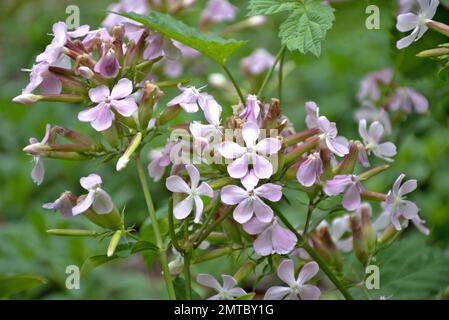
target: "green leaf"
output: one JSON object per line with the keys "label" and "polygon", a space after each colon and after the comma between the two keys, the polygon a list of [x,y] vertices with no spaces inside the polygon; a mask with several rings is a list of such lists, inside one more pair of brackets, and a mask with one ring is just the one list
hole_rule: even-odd
{"label": "green leaf", "polygon": [[153,11],[147,16],[134,13],[120,13],[118,14],[141,23],[155,31],[159,32],[166,37],[180,42],[190,47],[195,49],[209,57],[221,65],[225,65],[228,57],[247,42],[243,41],[229,40],[216,36],[212,36],[206,35],[176,19],[168,15],[155,11]]}
{"label": "green leaf", "polygon": [[291,51],[297,50],[304,54],[310,52],[316,56],[321,55],[321,43],[325,38],[327,31],[332,28],[333,22],[335,20],[334,9],[328,5],[322,4],[320,0],[251,0],[248,7],[249,11],[249,15],[269,15],[286,11],[291,12],[287,19],[281,24],[279,34],[282,44],[286,46]]}
{"label": "green leaf", "polygon": [[291,0],[250,0],[248,7],[249,12],[248,14],[249,16],[260,15],[268,15],[277,13],[285,11],[290,11],[298,7],[301,4],[297,1]]}
{"label": "green leaf", "polygon": [[5,298],[23,291],[27,291],[32,289],[38,286],[46,283],[45,279],[41,277],[33,275],[15,275],[11,276],[0,276],[0,298]]}
{"label": "green leaf", "polygon": [[335,18],[333,12],[334,10],[330,6],[321,4],[318,0],[304,0],[301,4],[281,25],[279,35],[283,44],[291,51],[297,50],[304,54],[310,52],[316,56],[321,55],[321,43],[325,38],[327,31],[332,28],[332,25]]}
{"label": "green leaf", "polygon": [[84,276],[90,272],[97,267],[119,258],[125,258],[135,253],[145,251],[157,251],[158,247],[150,242],[144,241],[133,242],[135,243],[124,244],[118,245],[113,255],[109,257],[106,255],[98,255],[90,257],[84,262],[81,268],[81,276]]}
{"label": "green leaf", "polygon": [[356,298],[366,299],[367,297],[378,300],[381,296],[390,299],[405,299],[409,300],[420,299],[429,299],[436,298],[446,287],[449,283],[449,259],[439,248],[428,246],[425,241],[425,237],[420,235],[415,235],[401,239],[379,253],[371,264],[379,266],[380,280],[380,289],[376,290],[370,290],[352,289]]}
{"label": "green leaf", "polygon": [[[174,287],[177,301],[178,300],[186,300],[186,294],[185,296],[186,291],[185,287],[185,283],[184,279],[178,276],[173,282]],[[195,300],[202,300],[201,296],[194,290],[192,288],[192,299]]]}
{"label": "green leaf", "polygon": [[252,293],[248,293],[244,295],[237,297],[236,300],[253,300],[254,297],[256,293],[254,292],[250,292]]}

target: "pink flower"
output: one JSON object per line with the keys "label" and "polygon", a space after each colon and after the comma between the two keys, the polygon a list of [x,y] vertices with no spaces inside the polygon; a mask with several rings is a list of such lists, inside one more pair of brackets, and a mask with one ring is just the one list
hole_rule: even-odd
{"label": "pink flower", "polygon": [[[414,191],[417,187],[417,181],[413,179],[407,181],[400,186],[406,174],[401,174],[396,180],[392,188],[388,193],[385,201],[381,203],[384,212],[388,214],[393,225],[397,230],[401,230],[402,226],[400,220],[401,217],[407,220],[412,220],[419,229],[424,231],[424,233],[428,233],[428,230],[422,226],[423,221],[419,218],[418,214],[419,210],[415,203],[406,199],[405,195]],[[409,222],[405,222],[405,225]]]}
{"label": "pink flower", "polygon": [[[392,142],[388,142],[380,143],[382,137],[384,132],[384,129],[381,123],[377,121],[373,122],[370,126],[368,131],[367,128],[367,123],[364,119],[359,122],[359,133],[362,139],[365,146],[364,150],[361,152],[364,153],[370,154],[371,152],[378,157],[387,161],[391,162],[394,160],[390,157],[394,157],[396,154],[396,146]],[[367,161],[367,155],[366,157],[363,153],[362,157]]]}
{"label": "pink flower", "polygon": [[246,102],[246,106],[244,110],[240,113],[239,117],[243,120],[257,124],[259,126],[261,126],[262,122],[262,115],[261,111],[260,102],[257,97],[256,95],[248,95]]}
{"label": "pink flower", "polygon": [[194,139],[194,152],[200,155],[202,155],[204,151],[211,151],[206,149],[210,147],[213,148],[216,144],[222,140],[222,132],[220,127],[210,124],[202,124],[196,121],[194,121],[189,125],[189,129]]}
{"label": "pink flower", "polygon": [[77,215],[82,213],[88,210],[92,206],[93,210],[98,214],[109,214],[113,209],[113,203],[109,195],[101,188],[102,180],[100,176],[96,174],[90,174],[89,176],[80,178],[80,182],[81,186],[88,191],[88,195],[79,203],[72,209],[72,215]]}
{"label": "pink flower", "polygon": [[115,52],[111,47],[109,50],[104,53],[96,64],[95,63],[94,71],[100,74],[104,78],[109,79],[114,78],[118,75],[120,67],[119,63],[118,58]]}
{"label": "pink flower", "polygon": [[428,20],[432,19],[436,12],[439,4],[438,0],[418,0],[419,10],[418,14],[412,13],[404,13],[397,16],[397,23],[396,28],[401,32],[413,31],[411,34],[401,39],[397,43],[397,48],[402,49],[419,40],[428,29],[426,24]]}
{"label": "pink flower", "polygon": [[156,32],[152,32],[148,38],[148,45],[143,54],[144,59],[148,60],[152,60],[162,56],[168,59],[173,60],[177,60],[181,58],[182,54],[179,48],[173,44],[172,40],[164,37],[160,33]]}
{"label": "pink flower", "polygon": [[205,115],[206,120],[211,124],[218,126],[220,123],[220,119],[222,110],[221,106],[217,103],[213,97],[207,93],[201,93],[200,90],[192,86],[190,87],[185,87],[179,86],[179,89],[182,90],[182,93],[167,103],[168,107],[172,106],[179,105],[188,113],[194,113],[198,111],[198,106],[202,109]]}
{"label": "pink flower", "polygon": [[275,59],[273,55],[266,50],[262,48],[258,48],[250,55],[242,59],[240,63],[241,68],[247,72],[252,75],[257,75],[269,69],[273,66]]}
{"label": "pink flower", "polygon": [[209,0],[205,9],[202,14],[202,19],[217,22],[230,21],[235,19],[236,11],[237,13],[237,8],[232,5],[226,0]]}
{"label": "pink flower", "polygon": [[391,69],[385,69],[380,71],[374,72],[368,74],[361,80],[360,84],[360,88],[357,95],[358,100],[362,101],[366,99],[376,101],[381,98],[381,92],[379,84],[387,85],[391,82],[393,77],[393,73]]}
{"label": "pink flower", "polygon": [[331,122],[325,117],[320,115],[319,108],[314,101],[310,101],[305,103],[306,116],[305,120],[306,124],[309,129],[315,128],[319,128],[321,132],[321,138],[329,149],[335,154],[339,156],[343,156],[349,152],[349,148],[347,139],[341,136],[337,136],[338,133],[335,122]]}
{"label": "pink flower", "polygon": [[370,103],[365,102],[362,107],[358,109],[355,113],[355,118],[359,121],[365,119],[368,121],[379,121],[383,126],[387,134],[391,133],[391,122],[388,113],[382,108],[377,108]]}
{"label": "pink flower", "polygon": [[137,109],[137,105],[134,99],[131,95],[133,88],[132,82],[129,79],[123,78],[114,86],[111,92],[107,86],[103,85],[90,89],[89,94],[91,101],[98,103],[95,107],[82,111],[78,115],[78,120],[85,122],[90,122],[93,128],[98,131],[102,131],[107,129],[111,126],[114,115],[111,109],[114,108],[117,112],[126,117],[131,116]]}
{"label": "pink flower", "polygon": [[152,150],[149,155],[150,161],[148,168],[149,176],[154,179],[155,182],[159,181],[164,173],[166,167],[170,165],[171,161],[170,160],[170,153],[173,146],[177,143],[174,141],[169,141],[162,150]]}
{"label": "pink flower", "polygon": [[[146,0],[122,0],[107,7],[107,12],[133,12],[141,14],[148,14],[150,9]],[[102,25],[109,28],[131,20],[116,14],[112,13],[108,13],[105,19],[103,20]]]}
{"label": "pink flower", "polygon": [[243,229],[250,235],[258,235],[253,245],[256,253],[262,256],[265,256],[273,254],[281,254],[281,255],[290,253],[295,247],[297,242],[297,238],[295,234],[288,229],[281,226],[275,217],[270,223],[262,222],[256,217],[254,217],[243,225]]}
{"label": "pink flower", "polygon": [[405,112],[409,114],[414,110],[419,114],[425,113],[428,109],[428,102],[426,98],[411,88],[407,87],[403,87],[396,89],[395,93],[391,101],[388,106],[392,110],[396,110],[401,109]]}
{"label": "pink flower", "polygon": [[344,192],[343,202],[342,203],[344,208],[350,211],[354,211],[360,207],[361,199],[360,194],[363,190],[363,187],[360,182],[357,176],[353,175],[336,175],[330,180],[326,181],[323,188],[324,191],[327,195],[332,196],[338,195]]}
{"label": "pink flower", "polygon": [[326,117],[322,116],[318,118],[318,127],[321,131],[321,137],[324,141],[327,147],[333,153],[338,156],[343,156],[349,153],[348,141],[345,137],[337,136],[338,133],[335,122],[330,122]]}
{"label": "pink flower", "polygon": [[42,206],[43,208],[55,211],[59,211],[61,214],[63,218],[69,218],[73,216],[72,210],[73,208],[76,204],[76,198],[71,192],[67,191],[63,193],[62,192],[61,196],[52,203],[47,203]]}
{"label": "pink flower", "polygon": [[234,185],[229,185],[222,188],[221,193],[221,199],[225,204],[232,205],[237,205],[233,212],[233,216],[236,221],[243,224],[249,221],[253,217],[254,213],[259,220],[266,223],[271,222],[273,218],[273,211],[269,206],[265,204],[261,198],[268,199],[269,201],[276,202],[282,198],[281,186],[270,183],[265,184],[255,188],[259,180],[254,174],[252,170],[241,181],[245,189]]}
{"label": "pink flower", "polygon": [[264,297],[264,300],[300,300],[318,300],[321,294],[320,289],[313,285],[304,284],[304,283],[314,277],[319,271],[319,267],[317,263],[313,261],[306,264],[304,266],[301,270],[296,280],[295,275],[294,264],[292,260],[283,260],[280,264],[277,273],[279,278],[286,283],[289,287],[275,286],[268,289]]}
{"label": "pink flower", "polygon": [[280,150],[281,146],[279,139],[275,138],[267,138],[260,141],[256,144],[259,136],[259,127],[254,123],[248,122],[243,125],[242,134],[246,147],[243,147],[234,142],[226,141],[220,144],[217,148],[218,152],[226,159],[235,159],[227,168],[229,175],[234,178],[243,178],[248,172],[250,162],[253,166],[254,172],[257,178],[262,179],[268,179],[273,173],[273,165],[264,157],[270,155],[275,154]]}
{"label": "pink flower", "polygon": [[296,176],[298,182],[307,187],[312,186],[317,180],[318,182],[320,177],[323,172],[323,164],[321,160],[319,152],[315,152],[310,154],[305,161],[301,163],[298,169]]}
{"label": "pink flower", "polygon": [[166,183],[166,188],[172,192],[186,194],[189,196],[174,206],[174,216],[180,220],[184,219],[192,212],[194,203],[195,205],[195,214],[194,223],[200,223],[204,205],[201,196],[213,197],[213,190],[206,182],[202,182],[199,186],[200,178],[200,174],[196,167],[190,164],[185,167],[190,178],[191,186],[189,187],[185,181],[181,177],[174,175],[167,178]]}
{"label": "pink flower", "polygon": [[217,280],[208,274],[199,274],[197,277],[197,282],[202,285],[213,289],[218,293],[208,298],[208,300],[233,300],[241,296],[247,294],[242,288],[236,287],[237,282],[232,276],[226,275],[222,275],[223,285],[220,285]]}
{"label": "pink flower", "polygon": [[[33,152],[33,156],[34,166],[31,173],[31,176],[34,182],[39,186],[43,181],[45,173],[45,169],[43,163],[42,157],[37,154]],[[51,125],[47,123],[44,138],[40,142],[35,138],[33,137],[29,139],[30,145],[24,148],[24,151],[27,152],[27,150],[45,145],[48,141],[50,137],[51,129]]]}

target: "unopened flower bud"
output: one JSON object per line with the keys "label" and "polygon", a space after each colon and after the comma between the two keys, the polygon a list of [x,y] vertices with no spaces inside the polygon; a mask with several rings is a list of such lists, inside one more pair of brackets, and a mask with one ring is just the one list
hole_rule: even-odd
{"label": "unopened flower bud", "polygon": [[113,256],[116,249],[120,241],[122,233],[122,230],[118,230],[117,229],[111,238],[108,248],[107,252],[107,256],[109,257]]}
{"label": "unopened flower bud", "polygon": [[272,99],[269,107],[266,113],[265,117],[263,121],[263,128],[268,129],[273,129],[277,127],[279,117],[281,116],[282,111],[278,99]]}
{"label": "unopened flower bud", "polygon": [[39,142],[25,146],[23,149],[24,152],[32,155],[39,156],[43,154],[43,152],[51,150],[51,148],[46,144]]}
{"label": "unopened flower bud", "polygon": [[158,100],[163,96],[163,92],[159,89],[160,88],[151,81],[146,81],[143,88],[142,92],[142,96],[138,111],[139,123],[142,128],[147,128],[149,122],[153,115],[153,111]]}
{"label": "unopened flower bud", "polygon": [[311,129],[296,133],[289,136],[284,139],[284,143],[288,146],[292,146],[307,139],[307,138],[311,137],[320,133],[320,129],[318,128],[315,128]]}
{"label": "unopened flower bud", "polygon": [[355,141],[351,144],[348,155],[347,153],[344,158],[335,169],[334,172],[336,175],[347,174],[352,174],[357,163],[358,158],[361,148],[363,148],[363,144],[359,141]]}
{"label": "unopened flower bud", "polygon": [[39,101],[44,97],[41,95],[37,95],[28,93],[24,93],[20,95],[19,95],[12,99],[13,102],[23,104],[31,104],[35,102]]}
{"label": "unopened flower bud", "polygon": [[86,79],[90,79],[94,76],[94,72],[88,67],[84,66],[80,66],[77,70],[78,74],[82,76],[82,77]]}
{"label": "unopened flower bud", "polygon": [[317,136],[314,137],[308,138],[308,139],[288,153],[287,153],[285,157],[285,161],[286,165],[290,166],[293,162],[297,160],[305,153],[316,147],[319,143],[321,139]]}
{"label": "unopened flower bud", "polygon": [[214,88],[219,88],[223,89],[227,88],[228,81],[224,75],[220,73],[213,73],[209,75],[208,80],[211,86],[216,87]]}
{"label": "unopened flower bud", "polygon": [[175,105],[175,106],[166,107],[157,120],[157,125],[161,125],[165,124],[175,118],[181,112],[181,108],[179,105]]}
{"label": "unopened flower bud", "polygon": [[364,172],[359,175],[359,179],[361,180],[365,180],[374,176],[384,171],[389,168],[389,165],[381,165],[383,166],[378,166],[374,168]]}
{"label": "unopened flower bud", "polygon": [[419,52],[416,56],[422,58],[431,58],[443,56],[449,54],[449,48],[445,48],[441,47],[443,48],[438,48],[430,49]]}
{"label": "unopened flower bud", "polygon": [[140,144],[142,140],[142,133],[138,132],[132,139],[125,152],[119,159],[116,165],[116,171],[120,171],[126,167],[130,159],[130,158],[140,145]]}

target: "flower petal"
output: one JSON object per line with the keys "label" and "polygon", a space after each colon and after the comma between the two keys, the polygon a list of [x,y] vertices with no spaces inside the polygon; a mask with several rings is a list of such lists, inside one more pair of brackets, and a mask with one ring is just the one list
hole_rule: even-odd
{"label": "flower petal", "polygon": [[136,103],[134,97],[130,97],[120,100],[113,100],[111,101],[111,105],[113,106],[116,111],[125,117],[127,117],[131,116],[134,112],[136,112],[138,108]]}
{"label": "flower petal", "polygon": [[215,195],[214,194],[213,190],[208,183],[204,182],[203,181],[197,189],[197,191],[199,195],[203,195],[211,198]]}
{"label": "flower petal", "polygon": [[82,213],[88,210],[92,204],[94,200],[95,195],[95,191],[93,190],[88,193],[88,194],[81,202],[74,207],[72,209],[72,213],[73,215],[77,215]]}
{"label": "flower petal", "polygon": [[274,251],[278,254],[287,254],[291,252],[295,247],[297,242],[297,238],[295,234],[290,230],[283,227],[276,222],[272,229],[272,242]]}
{"label": "flower petal", "polygon": [[402,196],[412,192],[417,188],[417,180],[413,179],[409,180],[408,180],[399,188],[398,193],[398,195]]}
{"label": "flower petal", "polygon": [[200,221],[203,211],[204,205],[202,200],[200,196],[194,196],[195,208],[195,212],[194,223],[200,223]]}
{"label": "flower petal", "polygon": [[177,193],[186,193],[186,194],[190,193],[190,188],[184,180],[180,177],[176,175],[175,175],[168,177],[166,180],[166,187],[169,191]]}
{"label": "flower petal", "polygon": [[230,176],[233,178],[239,179],[244,177],[247,174],[248,170],[248,156],[249,155],[245,154],[239,158],[235,160],[230,164],[228,165],[227,170]]}
{"label": "flower petal", "polygon": [[221,275],[221,276],[223,280],[223,284],[222,288],[227,291],[233,288],[237,285],[237,281],[231,276],[227,275]]}
{"label": "flower petal", "polygon": [[187,198],[176,204],[174,208],[174,212],[173,212],[176,219],[181,220],[186,218],[191,212],[193,208],[194,201],[193,197],[189,195]]}
{"label": "flower petal", "polygon": [[240,203],[246,199],[248,198],[248,192],[243,189],[240,187],[232,185],[228,185],[228,186],[223,187],[221,191],[221,201],[226,204],[231,205],[235,205]]}
{"label": "flower petal", "polygon": [[312,278],[318,273],[319,269],[319,268],[318,264],[314,261],[307,263],[301,270],[298,276],[297,282],[299,285],[303,285],[304,283]]}
{"label": "flower petal", "polygon": [[40,185],[43,181],[45,173],[45,170],[43,162],[41,158],[42,157],[35,157],[35,163],[31,173],[32,180],[38,185]]}
{"label": "flower petal", "polygon": [[257,153],[264,155],[269,155],[277,153],[281,148],[281,143],[279,139],[275,138],[267,138],[258,142],[254,149],[255,149]]}
{"label": "flower petal", "polygon": [[293,260],[289,259],[286,259],[281,262],[278,268],[277,273],[278,277],[287,284],[291,287],[294,287],[296,284],[296,280],[294,276],[294,272],[295,273]]}
{"label": "flower petal", "polygon": [[247,152],[247,149],[234,142],[224,142],[217,146],[218,153],[219,152],[224,158],[229,159],[233,159],[237,158],[241,156]]}
{"label": "flower petal", "polygon": [[259,220],[255,217],[253,217],[253,218],[243,225],[243,228],[248,234],[253,235],[259,234],[261,233],[269,227],[270,223],[264,223]]}
{"label": "flower petal", "polygon": [[247,222],[250,220],[253,215],[254,210],[253,208],[253,204],[250,200],[246,199],[245,199],[237,205],[233,212],[233,218],[238,222],[242,224]]}
{"label": "flower petal", "polygon": [[253,165],[255,175],[260,179],[267,179],[271,177],[273,173],[273,167],[271,163],[266,159],[263,156],[255,155],[252,158],[254,162]]}
{"label": "flower petal", "polygon": [[113,203],[111,198],[104,190],[100,189],[98,189],[95,194],[94,200],[92,206],[95,212],[99,214],[106,214],[110,213],[113,209]]}
{"label": "flower petal", "polygon": [[247,147],[254,147],[259,136],[260,129],[259,129],[258,125],[252,122],[249,122],[245,123],[242,129],[242,136],[244,140]]}
{"label": "flower petal", "polygon": [[186,169],[189,175],[191,183],[191,188],[194,189],[194,188],[196,189],[199,183],[200,179],[200,174],[197,168],[194,166],[190,164],[188,165],[186,165]]}
{"label": "flower petal", "polygon": [[356,185],[352,183],[345,192],[342,204],[344,208],[350,211],[353,211],[359,208],[361,203],[361,199],[360,192]]}
{"label": "flower petal", "polygon": [[259,235],[255,241],[254,240],[253,246],[256,253],[262,256],[267,256],[273,253],[272,237],[271,228],[267,228],[266,230],[259,234]]}
{"label": "flower petal", "polygon": [[89,97],[92,102],[98,103],[103,102],[109,97],[110,93],[109,89],[106,85],[102,85],[97,87],[96,87],[89,90]]}
{"label": "flower petal", "polygon": [[80,184],[84,189],[89,190],[95,189],[97,187],[102,184],[102,179],[99,175],[92,173],[85,177],[82,177],[80,180]]}
{"label": "flower petal", "polygon": [[288,287],[276,286],[272,286],[274,287],[270,287],[266,292],[264,298],[264,300],[281,300],[290,293],[291,289]]}
{"label": "flower petal", "polygon": [[262,222],[266,222],[267,223],[272,221],[273,217],[273,210],[267,205],[259,198],[257,197],[253,202],[253,206],[255,214],[258,220]]}
{"label": "flower petal", "polygon": [[199,274],[197,277],[197,282],[202,285],[207,287],[215,289],[218,293],[219,290],[220,292],[222,288],[221,286],[215,278],[208,274]]}
{"label": "flower petal", "polygon": [[320,289],[316,286],[312,285],[303,285],[299,294],[302,300],[319,300],[321,293]]}
{"label": "flower petal", "polygon": [[274,202],[278,202],[282,197],[282,187],[279,185],[271,183],[267,183],[259,187],[254,190],[254,193],[260,197],[267,199],[270,201]]}
{"label": "flower petal", "polygon": [[132,83],[129,79],[125,78],[121,78],[113,88],[110,97],[113,100],[117,100],[122,99],[129,96],[132,93],[133,89],[133,85]]}
{"label": "flower petal", "polygon": [[398,15],[397,20],[396,28],[401,32],[406,32],[411,30],[415,28],[418,24],[419,18],[416,14],[410,13],[406,13]]}

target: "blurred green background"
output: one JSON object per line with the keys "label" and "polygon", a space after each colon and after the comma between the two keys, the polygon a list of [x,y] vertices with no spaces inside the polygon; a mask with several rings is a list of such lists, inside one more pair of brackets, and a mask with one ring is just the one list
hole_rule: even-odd
{"label": "blurred green background", "polygon": [[[50,40],[51,27],[54,22],[66,20],[65,8],[72,4],[78,5],[81,13],[81,24],[89,24],[93,30],[100,25],[110,1],[102,0],[48,0],[22,1],[2,0],[0,16],[0,275],[33,274],[44,277],[48,283],[26,293],[18,293],[14,298],[148,299],[166,297],[156,269],[150,275],[146,270],[143,259],[136,255],[97,269],[81,280],[81,290],[66,290],[65,285],[65,269],[67,265],[81,265],[87,257],[105,252],[108,243],[100,240],[50,237],[44,230],[51,228],[93,228],[90,223],[82,219],[62,220],[58,215],[41,209],[42,204],[56,199],[62,191],[67,190],[80,194],[79,178],[93,172],[103,175],[104,186],[120,209],[126,205],[126,223],[147,227],[146,212],[135,169],[131,166],[119,173],[115,172],[113,164],[81,163],[45,160],[46,176],[43,184],[38,188],[30,178],[32,159],[21,151],[31,137],[43,138],[45,123],[57,124],[77,130],[94,133],[89,126],[78,121],[76,116],[82,106],[42,103],[28,106],[12,104],[11,99],[22,91],[28,80],[28,74],[19,70],[31,67],[36,55],[42,51]],[[392,140],[398,144],[398,154],[392,168],[371,181],[367,186],[371,190],[386,192],[397,176],[403,172],[419,181],[419,189],[411,197],[421,209],[421,215],[428,223],[432,234],[425,240],[438,251],[437,256],[446,254],[449,243],[449,132],[448,125],[449,103],[449,87],[447,82],[437,76],[439,66],[434,62],[415,58],[415,53],[445,41],[442,37],[430,30],[419,42],[400,52],[395,47],[395,42],[401,36],[394,31],[397,1],[371,1],[357,0],[336,3],[336,22],[323,45],[322,56],[318,59],[310,55],[304,56],[297,53],[288,53],[286,66],[296,66],[285,79],[283,110],[298,129],[304,128],[304,101],[315,100],[321,108],[321,112],[337,123],[340,133],[349,138],[358,138],[357,125],[352,114],[358,106],[355,97],[360,79],[367,73],[389,67],[397,71],[396,80],[403,85],[409,85],[426,96],[430,103],[429,113],[421,116],[413,115],[393,131]],[[264,47],[275,56],[280,46],[276,31],[283,18],[281,14],[269,18],[266,24],[255,31],[249,30],[230,36],[250,41],[230,60],[231,69],[248,94],[252,90],[239,69],[239,60],[258,47]],[[206,84],[208,73],[222,71],[206,58],[199,58],[200,72],[189,70],[182,77],[194,77],[193,84],[200,86]],[[365,25],[365,7],[370,4],[377,4],[381,10],[381,30],[366,30]],[[234,272],[227,259],[198,266],[194,270],[216,274]],[[163,182],[151,184],[156,207],[161,213],[166,205],[167,194]],[[189,24],[196,26],[205,1],[197,1],[196,5],[180,17]],[[235,101],[233,93],[220,92],[209,86],[207,91],[215,96],[229,115],[229,106]],[[237,21],[245,18],[247,1],[231,1],[240,9]],[[441,5],[436,20],[449,22],[449,10]],[[287,213],[299,220],[304,219],[303,211],[296,206]],[[230,23],[215,25],[216,30],[224,29]],[[162,146],[164,142],[161,138],[153,146]],[[275,94],[275,80],[271,89],[271,94]],[[417,233],[412,226],[407,233]],[[440,286],[449,284],[447,277]],[[165,99],[174,96],[168,91]]]}

